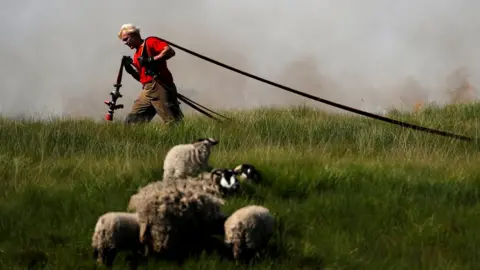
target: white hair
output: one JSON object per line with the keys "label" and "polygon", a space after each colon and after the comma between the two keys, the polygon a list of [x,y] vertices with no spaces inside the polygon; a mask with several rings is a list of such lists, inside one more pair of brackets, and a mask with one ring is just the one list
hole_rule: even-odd
{"label": "white hair", "polygon": [[134,33],[138,33],[136,34],[140,35],[140,28],[139,28],[134,25],[130,23],[128,24],[124,24],[122,25],[118,34],[118,38],[120,39],[122,38],[122,34],[125,32],[129,34]]}

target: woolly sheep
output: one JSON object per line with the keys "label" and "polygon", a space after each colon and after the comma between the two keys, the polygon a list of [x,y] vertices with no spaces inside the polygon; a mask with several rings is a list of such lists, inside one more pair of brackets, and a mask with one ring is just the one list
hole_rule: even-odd
{"label": "woolly sheep", "polygon": [[127,211],[135,211],[138,205],[144,201],[146,197],[160,190],[166,185],[170,185],[174,184],[178,187],[183,189],[187,188],[205,192],[211,195],[219,197],[224,197],[238,191],[239,187],[239,181],[233,170],[229,169],[214,169],[211,173],[200,175],[196,177],[188,177],[184,179],[180,178],[174,180],[172,179],[166,182],[160,181],[153,182],[139,189],[137,193],[131,196],[127,207]]}
{"label": "woolly sheep", "polygon": [[260,172],[256,169],[254,165],[248,164],[240,164],[234,168],[234,172],[238,175],[239,175],[239,181],[241,182],[248,181],[252,181],[255,183],[257,183],[261,181],[261,176]]}
{"label": "woolly sheep", "polygon": [[139,191],[131,196],[127,207],[127,211],[131,212],[137,210],[139,205],[143,203],[150,196],[154,194],[159,191],[166,186],[176,185],[178,188],[183,189],[187,188],[191,189],[195,189],[216,196],[220,196],[219,188],[214,185],[212,185],[208,182],[204,181],[200,181],[193,179],[187,178],[189,179],[183,179],[171,180],[167,182],[159,181],[153,182],[139,189]]}
{"label": "woolly sheep", "polygon": [[163,169],[163,180],[165,181],[174,178],[185,178],[189,176],[196,176],[201,172],[211,170],[211,168],[208,164],[212,148],[215,145],[219,142],[213,138],[201,138],[189,144],[180,144],[172,147],[167,153],[164,160]]}
{"label": "woolly sheep", "polygon": [[92,239],[93,255],[98,263],[111,267],[116,256],[117,252],[129,250],[137,259],[140,251],[142,253],[142,246],[139,239],[140,231],[139,218],[137,213],[115,212],[107,212],[99,217],[96,223]]}
{"label": "woolly sheep", "polygon": [[206,173],[201,174],[196,177],[188,177],[185,180],[181,179],[175,179],[178,185],[188,186],[192,188],[198,188],[198,189],[214,196],[225,197],[234,193],[238,191],[240,186],[239,181],[235,172],[231,169],[224,168],[222,169],[217,168],[212,170],[212,172]]}
{"label": "woolly sheep", "polygon": [[224,240],[227,247],[232,253],[234,260],[248,259],[252,258],[255,253],[266,247],[267,244],[273,234],[275,223],[275,219],[268,209],[262,206],[256,205],[250,205],[241,208],[232,213],[227,219],[224,224],[225,239]]}
{"label": "woolly sheep", "polygon": [[145,196],[143,201],[137,205],[137,211],[139,216],[140,230],[140,240],[148,249],[149,253],[167,257],[188,255],[192,251],[196,251],[203,248],[210,240],[211,236],[216,234],[223,235],[223,226],[226,216],[222,213],[220,207],[225,203],[222,198],[209,194],[189,185],[183,186],[177,182],[162,182],[161,188]]}

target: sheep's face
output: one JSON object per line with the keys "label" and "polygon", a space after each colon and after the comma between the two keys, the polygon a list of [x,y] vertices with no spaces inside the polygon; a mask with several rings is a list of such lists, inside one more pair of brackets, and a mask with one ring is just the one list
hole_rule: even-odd
{"label": "sheep's face", "polygon": [[256,182],[260,181],[260,174],[256,168],[253,165],[249,164],[239,164],[234,170],[235,173],[239,176],[239,180],[243,182],[243,181],[250,180],[254,182]]}
{"label": "sheep's face", "polygon": [[215,175],[216,176],[220,177],[216,180],[216,182],[224,193],[231,193],[235,192],[239,189],[240,185],[239,181],[237,177],[237,173],[233,170],[229,169],[217,169],[213,171],[212,172],[212,179]]}

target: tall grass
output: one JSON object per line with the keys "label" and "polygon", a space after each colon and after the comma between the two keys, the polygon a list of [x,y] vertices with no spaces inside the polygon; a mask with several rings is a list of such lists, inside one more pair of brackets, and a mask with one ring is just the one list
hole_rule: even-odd
{"label": "tall grass", "polygon": [[[130,196],[140,187],[161,177],[163,157],[170,146],[203,137],[214,137],[220,140],[210,158],[214,167],[230,167],[247,162],[256,165],[263,173],[266,182],[255,187],[250,195],[229,200],[223,209],[229,213],[246,204],[261,204],[271,209],[278,219],[278,227],[265,258],[251,269],[472,269],[479,264],[478,248],[480,244],[480,192],[479,150],[477,142],[464,142],[420,132],[357,116],[332,115],[301,107],[281,110],[263,109],[247,112],[229,112],[234,122],[216,123],[205,117],[189,117],[180,126],[168,127],[155,123],[137,126],[126,126],[121,123],[96,123],[92,121],[63,119],[44,122],[29,120],[16,121],[0,119],[0,264],[3,269],[94,269],[90,245],[92,231],[98,216],[108,211],[125,211]],[[479,129],[480,105],[465,105],[442,108],[428,108],[422,112],[410,114],[391,112],[390,116],[396,119],[475,137]],[[233,262],[221,261],[214,255],[206,255],[199,258],[193,258],[182,266],[166,262],[149,265],[149,270],[168,265],[172,269],[238,269]],[[124,264],[121,255],[116,263],[119,270]]]}

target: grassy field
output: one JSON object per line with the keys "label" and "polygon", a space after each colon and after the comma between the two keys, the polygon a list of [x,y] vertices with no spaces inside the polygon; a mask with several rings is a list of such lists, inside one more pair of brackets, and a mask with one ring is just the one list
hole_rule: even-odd
{"label": "grassy field", "polygon": [[[256,187],[248,196],[229,200],[224,208],[227,213],[247,204],[260,204],[270,208],[279,220],[279,226],[266,257],[251,269],[475,269],[480,264],[480,191],[479,146],[477,142],[463,142],[399,127],[362,117],[330,115],[304,108],[294,108],[287,110],[261,109],[256,111],[229,113],[236,121],[231,123],[216,123],[205,117],[188,118],[183,125],[168,128],[155,123],[143,126],[125,126],[120,123],[101,124],[91,121],[57,120],[48,122],[0,120],[0,269],[93,269],[95,264],[91,257],[90,241],[93,228],[98,216],[108,211],[124,211],[131,195],[141,186],[161,177],[163,156],[171,146],[201,137],[214,137],[220,140],[210,159],[214,167],[230,167],[247,162],[255,165],[264,173],[265,183]],[[442,108],[428,108],[421,112],[409,114],[391,113],[392,118],[474,137],[479,129],[480,105],[465,105]],[[241,269],[233,263],[220,260],[214,255],[192,259],[181,267],[167,262],[149,266],[149,270],[167,266],[174,269]],[[116,260],[117,270],[123,266],[123,256]]]}

